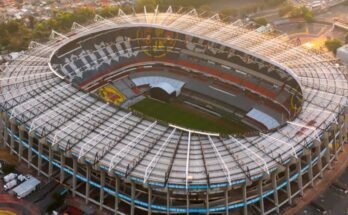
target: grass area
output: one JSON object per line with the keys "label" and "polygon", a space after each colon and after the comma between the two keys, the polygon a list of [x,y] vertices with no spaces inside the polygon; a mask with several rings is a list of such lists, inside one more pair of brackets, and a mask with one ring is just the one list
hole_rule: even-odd
{"label": "grass area", "polygon": [[182,104],[176,103],[165,103],[149,98],[147,98],[133,105],[131,108],[132,109],[145,115],[156,119],[190,129],[210,132],[214,132],[224,134],[239,134],[247,132],[251,130],[250,128],[239,122],[231,120],[232,119],[214,117],[206,113],[192,108]]}

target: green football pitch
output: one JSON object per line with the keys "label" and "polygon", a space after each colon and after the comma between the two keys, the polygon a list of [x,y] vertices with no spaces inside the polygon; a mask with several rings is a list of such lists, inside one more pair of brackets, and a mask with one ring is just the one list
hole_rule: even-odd
{"label": "green football pitch", "polygon": [[222,134],[242,134],[246,132],[252,131],[253,130],[242,123],[228,118],[220,117],[222,118],[215,117],[203,112],[187,106],[177,102],[171,103],[167,103],[161,102],[150,98],[146,98],[130,107],[132,109],[145,115],[146,116],[179,126],[195,130],[210,132],[214,132]]}

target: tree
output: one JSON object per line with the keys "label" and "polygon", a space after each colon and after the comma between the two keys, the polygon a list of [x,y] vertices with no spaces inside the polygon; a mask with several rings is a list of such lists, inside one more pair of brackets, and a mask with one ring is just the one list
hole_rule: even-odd
{"label": "tree", "polygon": [[137,0],[135,6],[136,13],[137,12],[142,12],[144,11],[144,7],[145,5],[148,11],[149,11],[154,9],[159,3],[159,1],[157,0]]}
{"label": "tree", "polygon": [[219,12],[220,17],[223,19],[225,19],[229,17],[234,17],[238,15],[238,11],[235,9],[231,8],[227,8],[222,10]]}
{"label": "tree", "polygon": [[288,3],[286,3],[279,9],[278,13],[280,17],[283,17],[291,13],[295,8],[292,4]]}
{"label": "tree", "polygon": [[103,17],[106,18],[108,18],[116,16],[118,14],[119,8],[118,6],[111,6],[109,7],[105,7],[98,10],[97,9],[97,14],[98,14]]}
{"label": "tree", "polygon": [[258,18],[254,20],[258,25],[264,26],[268,24],[268,22],[266,18],[262,17],[260,18]]}
{"label": "tree", "polygon": [[314,21],[314,15],[312,11],[307,8],[307,7],[304,6],[300,8],[301,10],[301,14],[303,17],[307,22],[311,22]]}
{"label": "tree", "polygon": [[340,40],[336,39],[328,39],[325,43],[325,45],[327,49],[335,54],[336,54],[337,49],[341,47],[342,46],[342,42]]}

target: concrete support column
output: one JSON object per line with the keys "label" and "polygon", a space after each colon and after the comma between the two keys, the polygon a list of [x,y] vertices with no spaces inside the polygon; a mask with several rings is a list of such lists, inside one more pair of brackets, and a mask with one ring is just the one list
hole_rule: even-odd
{"label": "concrete support column", "polygon": [[314,185],[313,176],[313,171],[312,156],[312,151],[310,150],[308,150],[306,156],[306,160],[308,164],[308,177],[310,181],[311,187],[315,186]]}
{"label": "concrete support column", "polygon": [[33,150],[32,152],[34,138],[32,134],[30,133],[29,132],[29,136],[28,139],[29,137],[28,146],[28,167],[29,169],[31,162],[32,164],[32,158]]}
{"label": "concrete support column", "polygon": [[3,144],[6,145],[8,144],[9,137],[9,133],[6,127],[4,130],[4,133]]}
{"label": "concrete support column", "polygon": [[136,192],[135,183],[133,182],[131,182],[131,196],[132,200],[131,205],[131,215],[135,215],[135,202],[134,204],[135,196],[135,190]]}
{"label": "concrete support column", "polygon": [[190,198],[189,191],[187,188],[186,193],[187,191],[186,196],[186,203],[187,215],[189,215],[189,211],[188,213],[190,207],[190,203],[189,198],[190,200],[189,196]]}
{"label": "concrete support column", "polygon": [[286,166],[285,175],[287,181],[288,181],[287,185],[287,189],[288,203],[290,205],[292,205],[292,200],[291,196],[292,194],[291,190],[290,177],[290,172],[289,165]]}
{"label": "concrete support column", "polygon": [[205,202],[206,200],[206,205],[207,213],[205,214],[209,215],[209,206],[210,208],[209,203],[209,189],[207,189],[206,194],[206,198]]}
{"label": "concrete support column", "polygon": [[39,140],[38,143],[38,153],[39,151],[38,158],[38,163],[37,167],[38,169],[38,173],[37,171],[38,176],[40,175],[42,166],[42,157],[41,157],[43,150],[43,145],[42,140]]}
{"label": "concrete support column", "polygon": [[[300,195],[302,196],[304,195],[303,190],[303,178],[302,174],[301,170],[302,172],[302,168],[301,164],[302,160],[299,158],[298,160],[297,158],[296,169],[297,173],[299,174],[297,179],[297,183],[300,191]],[[308,150],[305,152],[308,153]]]}
{"label": "concrete support column", "polygon": [[166,197],[167,203],[167,214],[169,215],[170,213],[169,207],[170,208],[171,207],[171,203],[170,190],[168,189],[166,193],[168,193],[166,195],[168,196]]}
{"label": "concrete support column", "polygon": [[321,149],[321,143],[319,141],[315,141],[315,155],[318,156],[317,166],[320,176],[320,178],[323,178],[322,164]]}
{"label": "concrete support column", "polygon": [[63,152],[61,152],[60,155],[60,161],[61,165],[60,170],[60,183],[62,184],[64,181],[65,177],[65,173],[64,169],[65,165],[65,157]]}
{"label": "concrete support column", "polygon": [[333,124],[331,134],[332,132],[333,142],[332,140],[333,155],[335,160],[337,160],[338,155],[337,140],[336,136],[338,128],[338,125],[337,124]]}
{"label": "concrete support column", "polygon": [[[49,145],[49,157],[48,155],[49,159],[49,163],[48,174],[50,180],[52,179],[53,171],[53,152],[52,147],[53,146]],[[47,140],[45,141],[46,143],[44,144],[47,144]]]}
{"label": "concrete support column", "polygon": [[264,198],[262,197],[263,193],[263,180],[259,180],[258,185],[258,189],[260,197],[260,203],[259,201],[260,205],[261,215],[264,215],[265,211],[264,210]]}
{"label": "concrete support column", "polygon": [[[120,182],[118,177],[116,177],[115,180],[115,190],[116,194],[119,194],[119,188]],[[115,197],[115,213],[116,215],[119,209],[119,199],[117,195]]]}
{"label": "concrete support column", "polygon": [[248,215],[247,200],[247,183],[244,183],[242,189],[243,200],[244,204],[243,211],[243,215]]}
{"label": "concrete support column", "polygon": [[273,198],[274,196],[274,204],[276,208],[276,212],[279,214],[280,213],[279,208],[279,201],[277,187],[277,173],[273,173],[271,176],[272,183],[272,187],[274,191]]}
{"label": "concrete support column", "polygon": [[11,119],[10,123],[11,129],[11,136],[10,147],[11,149],[10,154],[13,155],[14,151],[13,153],[15,146],[15,134],[16,126],[15,121],[14,123]]}
{"label": "concrete support column", "polygon": [[2,117],[4,125],[4,133],[3,142],[6,146],[8,144],[9,136],[8,127],[9,129],[9,121],[7,115],[4,113]]}
{"label": "concrete support column", "polygon": [[77,178],[76,176],[77,174],[77,159],[75,158],[73,158],[73,174],[74,172],[73,177],[73,190],[72,194],[74,198],[76,195]]}
{"label": "concrete support column", "polygon": [[100,211],[102,208],[102,206],[104,202],[104,191],[103,187],[105,186],[105,173],[106,172],[102,171],[100,173],[100,182],[101,186],[100,191],[100,200],[99,204],[100,206]]}
{"label": "concrete support column", "polygon": [[89,201],[90,191],[90,187],[91,171],[91,167],[92,166],[88,165],[86,167],[86,180],[87,178],[86,186],[85,195],[86,197],[85,199],[86,205]]}
{"label": "concrete support column", "polygon": [[344,135],[346,142],[348,139],[348,107],[346,107],[344,113]]}
{"label": "concrete support column", "polygon": [[329,141],[329,137],[328,132],[324,132],[323,137],[323,143],[327,150],[326,151],[324,157],[325,159],[328,164],[329,169],[333,168],[331,167],[330,156]]}
{"label": "concrete support column", "polygon": [[228,187],[225,191],[225,206],[226,210],[225,208],[225,214],[228,215],[229,213],[228,206],[229,200]]}
{"label": "concrete support column", "polygon": [[152,188],[150,187],[148,187],[148,215],[151,215],[152,213],[151,204],[152,206]]}
{"label": "concrete support column", "polygon": [[[18,143],[18,157],[20,162],[22,160],[23,152],[23,145],[20,143]],[[19,134],[20,140],[24,140],[24,136],[25,128],[24,126],[19,126]]]}
{"label": "concrete support column", "polygon": [[339,119],[339,139],[340,151],[344,151],[344,146],[343,148],[345,135],[344,133],[345,131],[344,120],[344,116],[340,116]]}

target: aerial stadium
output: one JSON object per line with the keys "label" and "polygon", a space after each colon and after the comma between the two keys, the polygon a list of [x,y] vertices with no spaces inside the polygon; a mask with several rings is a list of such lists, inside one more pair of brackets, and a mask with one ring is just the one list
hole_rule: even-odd
{"label": "aerial stadium", "polygon": [[[348,111],[347,107],[348,81],[339,61],[327,53],[312,50],[304,45],[291,42],[287,35],[273,33],[255,28],[240,20],[230,23],[223,22],[218,15],[202,18],[195,9],[175,11],[170,7],[165,11],[148,12],[127,14],[120,10],[117,17],[106,19],[97,15],[94,23],[84,26],[74,22],[71,32],[64,34],[53,31],[49,42],[43,44],[32,42],[27,52],[19,58],[2,66],[0,82],[1,90],[1,138],[7,148],[40,174],[64,184],[73,194],[114,214],[279,214],[319,180],[342,150],[348,134]],[[197,122],[190,125],[192,114]]]}

